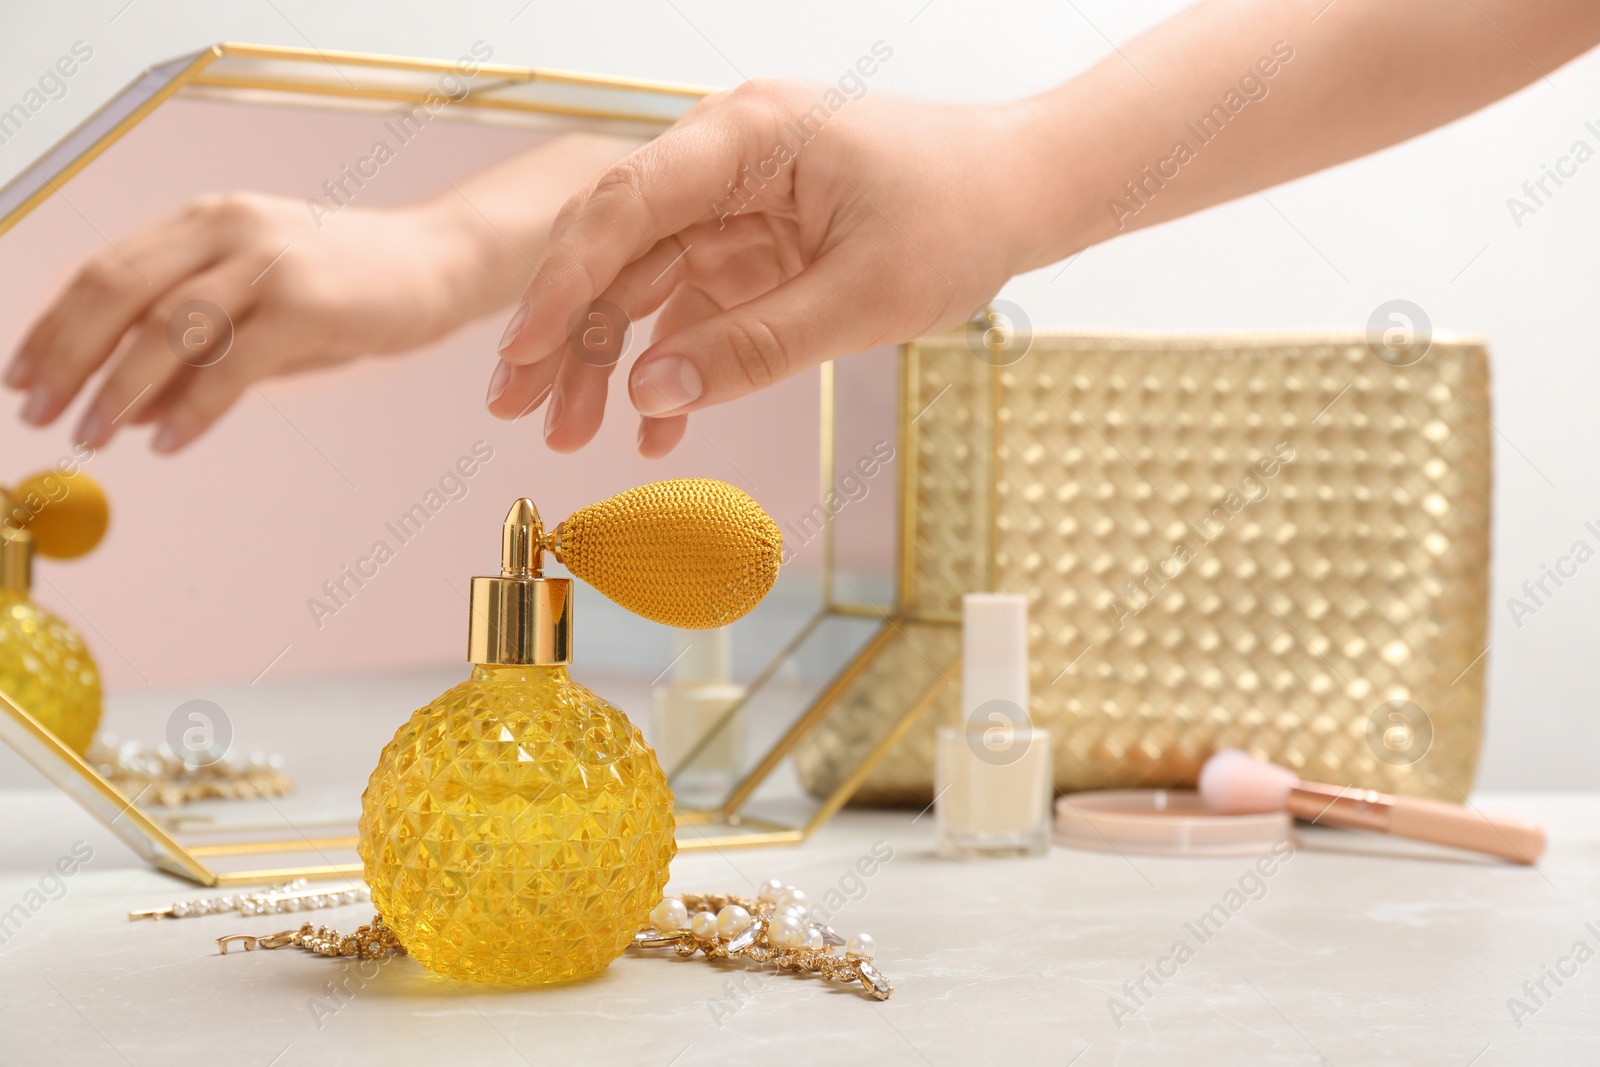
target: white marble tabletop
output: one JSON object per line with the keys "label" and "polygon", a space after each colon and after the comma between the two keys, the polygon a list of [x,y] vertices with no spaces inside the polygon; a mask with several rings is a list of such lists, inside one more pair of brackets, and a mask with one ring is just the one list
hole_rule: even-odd
{"label": "white marble tabletop", "polygon": [[[720,1063],[1047,1064],[1429,1064],[1592,1063],[1599,1059],[1600,794],[1480,797],[1481,806],[1545,821],[1553,846],[1539,869],[1520,868],[1335,830],[1301,831],[1293,856],[1259,879],[1246,859],[1172,859],[1058,850],[1043,858],[952,864],[931,855],[932,820],[905,813],[846,813],[801,848],[685,853],[673,866],[675,890],[746,891],[771,876],[805,887],[814,898],[838,885],[856,890],[834,925],[872,933],[895,995],[883,1004],[824,981],[670,956],[625,956],[595,980],[566,987],[514,990],[451,984],[400,958],[364,977],[349,963],[290,950],[218,955],[212,940],[226,932],[269,932],[295,924],[278,917],[217,916],[130,924],[127,911],[194,895],[194,888],[149,870],[67,800],[41,789],[0,790],[0,812],[9,846],[0,857],[0,915],[21,902],[0,943],[0,1064],[39,1064],[636,1064],[659,1067]],[[48,895],[32,896],[46,870],[74,848],[93,855]],[[857,889],[846,874],[880,841],[894,855]],[[353,906],[315,915],[351,927],[368,914]],[[1220,903],[1229,917],[1202,928],[1196,921]]]}

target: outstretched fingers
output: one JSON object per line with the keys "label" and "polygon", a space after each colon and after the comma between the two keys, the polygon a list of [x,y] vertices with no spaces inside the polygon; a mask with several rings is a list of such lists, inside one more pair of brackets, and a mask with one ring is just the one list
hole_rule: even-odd
{"label": "outstretched fingers", "polygon": [[685,121],[606,170],[587,193],[568,202],[502,342],[501,357],[512,364],[529,365],[557,354],[564,348],[575,315],[607,290],[626,266],[652,252],[665,239],[700,222],[715,219],[728,186],[744,162],[759,157],[760,122],[748,121],[750,106],[729,100]]}
{"label": "outstretched fingers", "polygon": [[857,316],[833,313],[859,284],[859,271],[843,256],[823,256],[797,276],[755,298],[663,336],[636,360],[629,377],[629,392],[635,408],[648,419],[680,414],[741,397],[841,354],[868,348],[879,341],[874,328]]}

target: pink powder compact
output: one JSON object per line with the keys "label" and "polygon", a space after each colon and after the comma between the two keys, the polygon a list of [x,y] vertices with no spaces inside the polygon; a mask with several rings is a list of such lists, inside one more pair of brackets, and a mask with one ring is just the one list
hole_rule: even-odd
{"label": "pink powder compact", "polygon": [[1145,790],[1096,791],[1062,795],[1055,802],[1054,843],[1087,850],[1160,855],[1219,856],[1264,854],[1292,835],[1292,817],[1284,811],[1249,814],[1220,814],[1208,808],[1197,791],[1188,790]]}

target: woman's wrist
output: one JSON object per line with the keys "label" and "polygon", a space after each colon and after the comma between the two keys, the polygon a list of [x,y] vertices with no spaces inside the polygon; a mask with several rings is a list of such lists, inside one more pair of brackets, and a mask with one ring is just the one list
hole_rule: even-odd
{"label": "woman's wrist", "polygon": [[1069,101],[1058,91],[998,106],[996,119],[1000,132],[998,166],[1003,225],[1007,235],[1009,267],[1013,275],[1029,272],[1067,258],[1115,234],[1103,207],[1108,178],[1102,172],[1108,154],[1089,121],[1073,111]]}

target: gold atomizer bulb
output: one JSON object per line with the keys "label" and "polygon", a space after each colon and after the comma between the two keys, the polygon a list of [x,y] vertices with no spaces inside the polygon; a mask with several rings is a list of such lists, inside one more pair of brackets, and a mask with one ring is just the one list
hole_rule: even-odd
{"label": "gold atomizer bulb", "polygon": [[435,973],[470,981],[527,984],[564,981],[593,975],[622,953],[661,896],[676,849],[672,793],[650,746],[622,712],[570,678],[573,582],[542,575],[545,550],[614,601],[646,617],[681,627],[720,626],[747,613],[773,585],[783,549],[777,527],[746,494],[721,482],[692,479],[654,483],[579,510],[548,535],[531,499],[515,501],[502,528],[501,574],[472,579],[468,636],[471,677],[413,714],[385,747],[364,793],[358,847],[374,905],[409,954]]}

